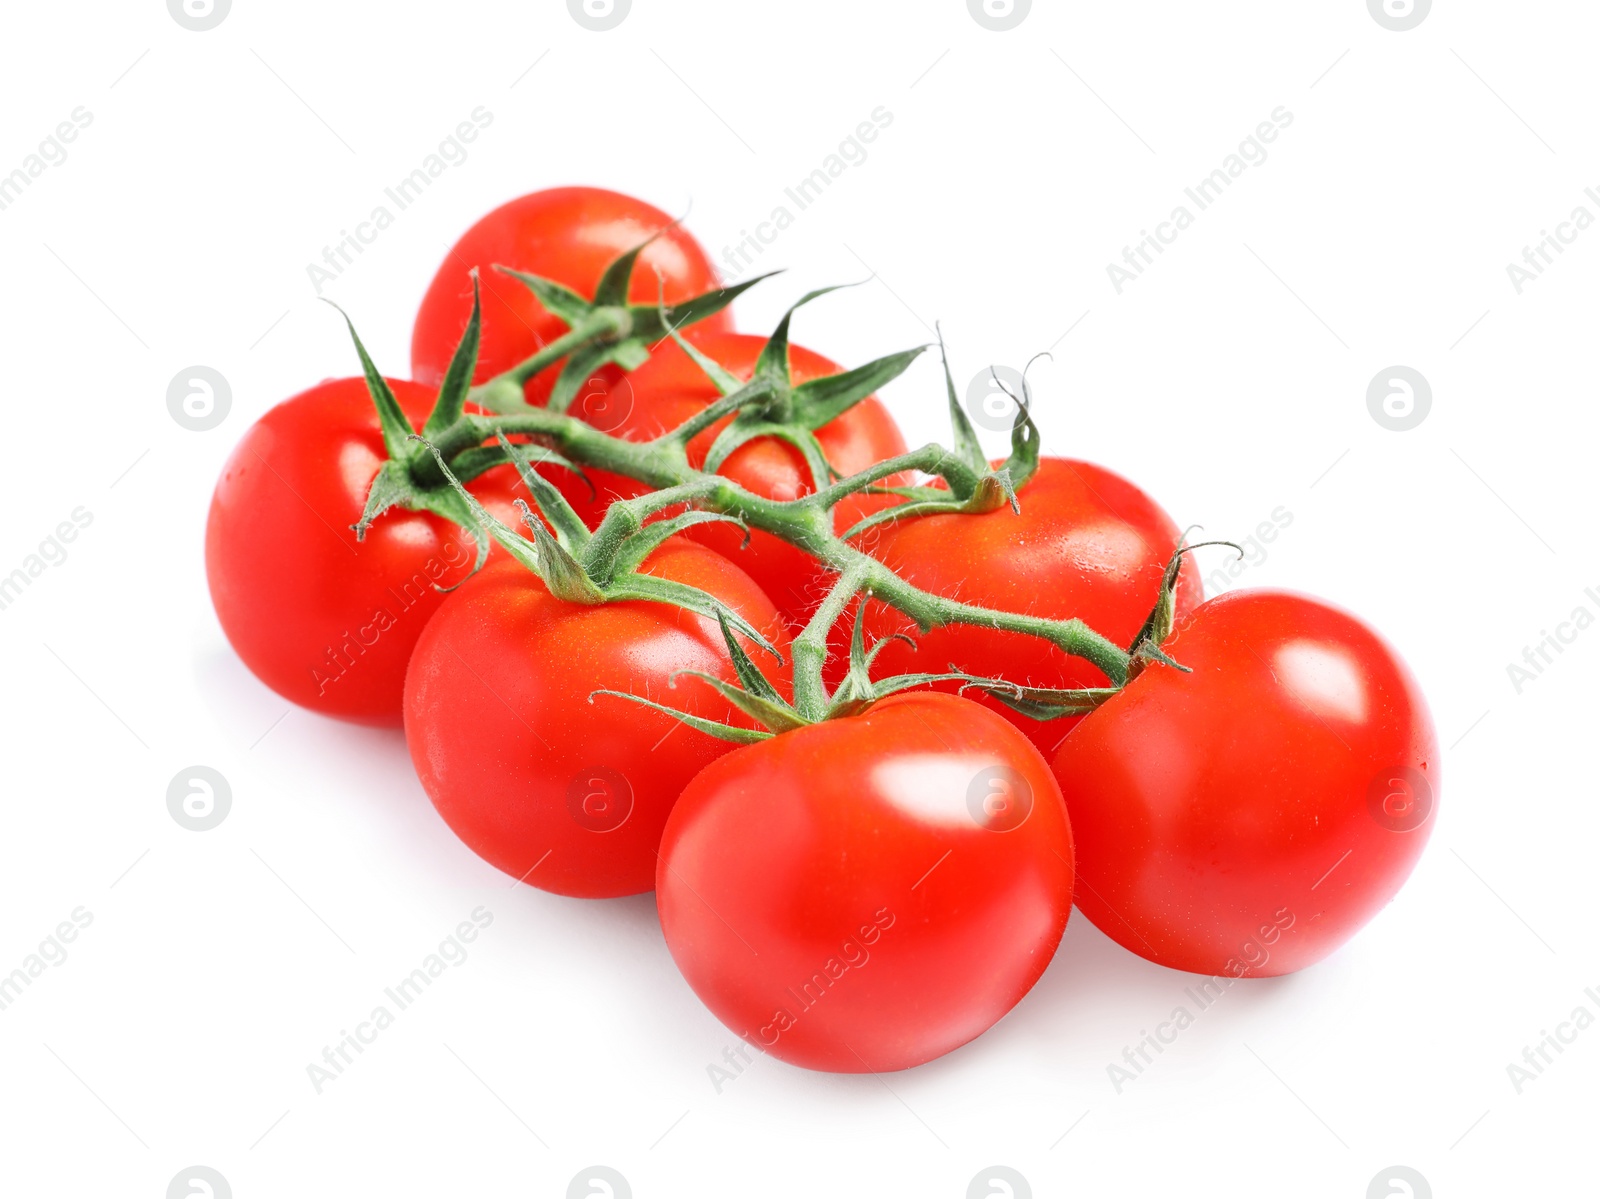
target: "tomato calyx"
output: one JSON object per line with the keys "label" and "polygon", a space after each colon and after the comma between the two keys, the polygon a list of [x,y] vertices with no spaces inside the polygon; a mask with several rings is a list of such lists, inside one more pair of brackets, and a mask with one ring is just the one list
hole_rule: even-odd
{"label": "tomato calyx", "polygon": [[[650,348],[683,328],[710,317],[775,271],[671,305],[629,304],[626,299],[638,256],[661,232],[613,260],[603,274],[592,302],[557,282],[499,266],[529,287],[551,311],[570,323],[571,331],[510,371],[475,388],[472,384],[481,342],[482,320],[481,287],[477,269],[472,270],[473,300],[471,312],[421,434],[428,441],[419,443],[391,388],[376,367],[347,314],[334,305],[344,319],[361,362],[388,455],[371,484],[360,520],[352,527],[361,541],[374,520],[393,507],[430,511],[456,523],[475,539],[477,553],[474,572],[485,563],[491,544],[457,486],[508,460],[503,446],[482,444],[491,433],[499,438],[518,413],[536,411],[523,398],[522,383],[569,353],[546,410],[562,413],[587,377],[608,362],[633,370],[648,358]],[[551,447],[535,443],[524,446],[525,459],[570,470],[589,482],[580,468]],[[486,412],[504,414],[501,420],[468,412],[469,404]],[[437,450],[450,462],[447,470]]]}
{"label": "tomato calyx", "polygon": [[722,393],[722,399],[667,435],[680,445],[732,412],[734,416],[711,443],[703,469],[715,473],[737,449],[758,438],[773,437],[794,447],[804,459],[815,489],[820,491],[841,478],[829,463],[815,432],[832,422],[904,372],[928,346],[919,346],[882,357],[858,367],[796,385],[792,380],[789,350],[791,321],[797,309],[848,284],[812,290],[790,307],[784,314],[757,359],[750,381],[746,384],[668,326],[668,333]]}
{"label": "tomato calyx", "polygon": [[[362,365],[365,381],[374,405],[387,456],[370,485],[361,516],[351,528],[360,542],[376,518],[393,508],[431,512],[455,523],[474,538],[476,549],[474,572],[483,566],[491,546],[460,492],[441,476],[419,469],[425,460],[432,466],[429,452],[417,443],[416,433],[387,380],[380,373],[346,313],[334,306],[344,319]],[[471,321],[444,380],[434,408],[424,425],[425,436],[460,421],[477,352],[480,314],[476,277],[474,277],[474,307]],[[497,449],[463,456],[457,478],[465,482],[504,461],[504,454]],[[547,447],[535,447],[540,460],[576,471],[577,467]]]}
{"label": "tomato calyx", "polygon": [[981,677],[953,670],[947,673],[908,673],[874,680],[870,669],[879,652],[894,640],[912,642],[911,638],[897,632],[867,648],[864,641],[863,622],[864,605],[859,605],[853,625],[848,672],[820,710],[807,711],[786,699],[740,646],[726,617],[718,614],[723,634],[738,681],[737,685],[698,670],[681,671],[672,678],[689,676],[712,688],[737,709],[764,727],[758,730],[707,720],[631,693],[602,689],[590,694],[624,699],[669,714],[698,730],[738,744],[748,744],[819,723],[855,716],[889,695],[939,682],[953,681],[994,694],[1020,695],[1030,690],[1000,679]]}
{"label": "tomato calyx", "polygon": [[419,435],[414,438],[435,460],[477,527],[541,580],[552,595],[566,602],[589,605],[641,600],[672,605],[721,622],[782,661],[782,657],[763,632],[708,592],[673,580],[656,577],[640,570],[650,553],[672,535],[698,522],[723,521],[746,527],[735,515],[695,510],[646,524],[643,517],[683,501],[691,488],[664,489],[629,501],[617,501],[605,520],[618,530],[633,530],[602,537],[599,530],[592,534],[560,491],[533,468],[538,448],[512,443],[502,433],[497,435],[498,450],[513,464],[533,497],[537,513],[520,499],[515,502],[532,536],[526,536],[497,519],[459,482],[439,451]]}
{"label": "tomato calyx", "polygon": [[556,379],[546,407],[552,412],[565,413],[587,379],[604,366],[614,365],[625,371],[637,369],[649,358],[650,350],[678,328],[687,327],[718,313],[754,285],[780,272],[771,272],[670,305],[629,303],[628,296],[636,263],[641,252],[671,225],[611,261],[602,275],[593,300],[554,280],[499,264],[493,268],[525,285],[546,309],[569,325],[569,332],[506,372],[471,389],[470,400],[491,412],[510,413],[526,409],[524,383],[565,356],[566,362]]}
{"label": "tomato calyx", "polygon": [[1165,567],[1156,602],[1151,612],[1130,644],[1128,678],[1130,682],[1151,664],[1159,664],[1187,673],[1192,673],[1190,669],[1167,655],[1161,648],[1171,633],[1174,624],[1176,608],[1176,588],[1183,557],[1199,547],[1223,545],[1234,548],[1243,559],[1244,549],[1234,542],[1223,540],[1188,543],[1186,531],[1179,539],[1178,544]]}
{"label": "tomato calyx", "polygon": [[913,517],[939,513],[982,514],[1006,506],[1020,514],[1021,506],[1017,493],[1037,472],[1040,454],[1040,434],[1030,415],[1031,398],[1024,375],[1022,397],[1014,396],[996,376],[996,383],[1014,400],[1017,409],[1011,432],[1011,453],[995,468],[985,455],[966,410],[957,395],[942,334],[936,325],[954,445],[937,469],[946,486],[874,487],[873,492],[898,496],[906,502],[883,509],[860,520],[841,535],[847,541],[873,527]]}
{"label": "tomato calyx", "polygon": [[[978,687],[1008,707],[1034,720],[1047,721],[1066,716],[1080,716],[1089,714],[1120,693],[1121,687],[1059,689],[1035,688],[1011,684],[1002,680],[992,680]],[[963,686],[962,691],[969,690],[971,686]]]}

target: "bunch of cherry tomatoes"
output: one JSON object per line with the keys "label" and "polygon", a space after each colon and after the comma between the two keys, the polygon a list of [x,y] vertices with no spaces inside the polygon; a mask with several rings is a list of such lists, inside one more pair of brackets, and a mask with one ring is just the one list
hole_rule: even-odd
{"label": "bunch of cherry tomatoes", "polygon": [[[649,495],[649,485],[611,470],[498,460],[463,483],[470,520],[399,502],[363,523],[374,482],[398,449],[374,402],[386,393],[410,430],[425,436],[440,393],[500,377],[571,331],[518,271],[592,301],[609,266],[643,244],[627,286],[629,304],[672,306],[723,287],[701,246],[658,209],[607,190],[566,188],[526,195],[485,216],[450,249],[416,316],[410,380],[358,375],[322,383],[274,407],[247,431],[216,484],[205,541],[209,586],[221,626],[251,672],[289,700],[336,719],[403,727],[418,777],[446,823],[474,852],[518,881],[559,894],[603,899],[655,890],[667,944],[690,986],[736,1034],[782,1060],[825,1071],[886,1071],[920,1064],[979,1036],[1023,998],[1053,958],[1072,907],[1129,950],[1174,969],[1236,978],[1298,971],[1332,953],[1393,897],[1419,858],[1434,822],[1440,765],[1431,719],[1414,679],[1388,644],[1353,615],[1299,594],[1241,589],[1207,601],[1176,524],[1136,485],[1090,462],[1043,456],[1009,502],[978,511],[930,510],[882,519],[851,542],[921,591],[972,606],[1083,624],[1131,650],[1166,604],[1158,650],[1118,678],[1036,636],[964,620],[923,628],[881,597],[856,597],[830,637],[829,686],[856,672],[913,680],[810,720],[791,719],[792,647],[832,583],[819,561],[784,537],[724,520],[687,521],[643,555],[637,573],[709,596],[722,616],[645,597],[602,601],[554,584],[483,526],[534,527],[540,554],[563,523],[517,505],[553,487],[566,520],[597,529],[615,501]],[[769,339],[735,330],[726,306],[656,342],[632,369],[606,361],[585,378],[566,412],[620,441],[647,443],[690,421],[757,369]],[[868,395],[813,431],[833,478],[852,476],[907,450],[888,409]],[[778,435],[751,437],[714,462],[716,473],[756,496],[790,501],[819,487],[803,448]],[[898,478],[842,496],[830,510],[836,534],[907,499]],[[1088,714],[1059,714],[962,681],[973,677],[1098,698]],[[821,354],[789,344],[784,365],[794,386],[841,373]],[[699,470],[731,413],[687,439],[688,465]],[[527,378],[522,403],[547,405],[561,364]],[[762,673],[729,629],[729,618],[772,650]]]}

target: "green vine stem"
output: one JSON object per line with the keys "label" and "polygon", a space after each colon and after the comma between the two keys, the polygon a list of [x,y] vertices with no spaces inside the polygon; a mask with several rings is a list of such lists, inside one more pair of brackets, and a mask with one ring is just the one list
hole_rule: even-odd
{"label": "green vine stem", "polygon": [[[910,468],[937,475],[952,470],[949,451],[935,444],[897,458],[830,487],[795,500],[779,501],[759,496],[731,480],[692,468],[681,442],[671,434],[650,442],[630,442],[607,434],[572,416],[526,406],[524,411],[501,417],[468,415],[438,439],[435,445],[475,446],[498,433],[535,435],[547,440],[563,457],[577,464],[633,478],[657,490],[682,489],[674,494],[712,511],[730,515],[801,548],[840,578],[829,597],[794,646],[796,707],[813,719],[827,704],[821,669],[826,656],[826,626],[818,623],[831,611],[835,620],[855,593],[864,590],[910,617],[923,630],[956,622],[1033,635],[1072,655],[1088,660],[1118,686],[1126,682],[1130,653],[1077,619],[1055,620],[978,606],[939,596],[916,586],[833,532],[831,504],[878,479]],[[633,510],[615,503],[595,537],[609,536],[604,525],[615,515],[637,520]]]}
{"label": "green vine stem", "polygon": [[[1011,461],[996,472],[983,458],[944,365],[956,450],[931,443],[846,478],[820,478],[817,491],[783,502],[758,495],[726,477],[693,467],[688,442],[726,415],[734,418],[723,437],[740,430],[800,434],[844,410],[904,371],[924,347],[891,355],[853,370],[795,387],[787,379],[787,312],[750,383],[740,383],[678,336],[677,329],[717,310],[756,280],[670,307],[624,306],[620,298],[635,251],[624,269],[610,272],[595,302],[545,281],[511,271],[571,323],[571,331],[513,369],[469,389],[482,317],[476,294],[472,316],[425,431],[429,445],[408,446],[411,432],[352,327],[393,459],[375,482],[361,528],[392,504],[430,508],[458,520],[472,518],[452,488],[508,457],[507,436],[535,437],[534,457],[560,466],[595,468],[645,483],[653,494],[613,503],[589,542],[591,562],[615,561],[652,515],[679,504],[724,516],[780,538],[809,554],[836,579],[823,603],[793,643],[795,710],[806,720],[822,719],[830,700],[823,676],[830,630],[856,595],[865,593],[910,617],[922,631],[956,622],[1034,636],[1097,667],[1117,688],[1127,683],[1135,655],[1076,619],[1055,620],[965,603],[920,589],[850,541],[860,531],[893,515],[888,509],[839,535],[831,508],[846,496],[869,490],[918,495],[905,509],[980,512],[1015,502],[1012,474],[1026,480],[1038,458],[1038,435],[1024,404],[1019,405]],[[558,408],[531,406],[523,397],[522,383],[563,356],[569,360],[556,385],[559,394],[575,364],[587,370],[605,362],[634,366],[670,336],[712,375],[725,397],[650,442],[635,442],[609,435]],[[908,470],[944,479],[945,489],[885,487],[883,481]],[[772,421],[775,409],[801,414],[789,423]],[[481,552],[487,552],[487,533],[479,529]]]}

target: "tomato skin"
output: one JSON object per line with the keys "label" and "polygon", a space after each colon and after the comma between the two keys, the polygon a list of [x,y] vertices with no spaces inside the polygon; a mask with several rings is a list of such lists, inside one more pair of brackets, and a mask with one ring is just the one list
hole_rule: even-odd
{"label": "tomato skin", "polygon": [[[416,380],[436,386],[441,382],[470,315],[473,300],[469,270],[479,269],[482,298],[482,336],[475,378],[478,383],[513,367],[569,331],[568,325],[545,308],[523,283],[492,268],[503,265],[550,278],[591,299],[606,267],[616,258],[665,229],[638,257],[629,290],[629,302],[654,304],[663,292],[669,305],[721,287],[716,270],[697,241],[663,211],[631,197],[599,188],[563,187],[536,192],[508,202],[480,219],[449,250],[421,303],[412,336],[412,374]],[[558,366],[539,372],[524,389],[531,403],[544,404],[559,372]],[[699,325],[711,329],[732,329],[732,316],[725,308]],[[614,380],[619,373],[608,367],[602,377]]]}
{"label": "tomato skin", "polygon": [[[363,378],[326,381],[272,408],[247,431],[225,465],[213,494],[206,531],[206,569],[214,608],[230,643],[249,669],[278,694],[316,712],[364,724],[399,726],[404,675],[412,646],[444,596],[434,586],[450,587],[468,576],[477,545],[458,525],[430,513],[393,509],[376,520],[360,542],[350,528],[362,514],[367,490],[386,455],[374,407]],[[500,518],[514,522],[515,471],[507,464],[473,479],[470,489]],[[388,381],[413,426],[420,428],[434,401],[434,390],[403,380]]]}
{"label": "tomato skin", "polygon": [[[610,389],[609,420],[602,423],[614,436],[645,442],[669,431],[721,397],[714,384],[674,341],[654,348],[649,361]],[[688,535],[730,557],[753,577],[792,621],[803,622],[825,591],[816,559],[775,536],[755,529],[744,547],[745,533],[729,524],[704,524],[691,529]],[[827,460],[841,474],[850,475],[906,450],[904,438],[885,406],[871,395],[816,432]],[[798,449],[766,436],[743,445],[717,471],[762,497],[787,501],[813,492],[811,475]],[[749,380],[767,339],[753,335],[696,329],[689,338],[697,347],[741,379]],[[580,481],[554,473],[550,476],[590,521],[597,522],[612,499],[642,494],[645,488],[631,480],[601,472],[588,472],[599,494],[592,499]],[[790,345],[791,380],[796,384],[838,373],[842,368],[818,353]],[[890,497],[856,495],[845,500],[834,509],[835,528],[841,532],[863,516],[894,502]],[[700,469],[716,436],[732,419],[728,417],[690,440],[690,464]]]}
{"label": "tomato skin", "polygon": [[[1178,542],[1179,528],[1147,494],[1115,473],[1088,462],[1046,457],[1019,495],[1020,515],[1005,507],[983,515],[939,514],[894,522],[864,535],[860,544],[904,578],[930,592],[982,606],[1059,619],[1076,617],[1126,649],[1155,605],[1163,571]],[[1063,653],[1034,636],[955,624],[920,633],[908,618],[880,602],[869,602],[864,622],[868,643],[897,632],[912,636],[915,649],[898,641],[886,646],[875,663],[875,675],[956,670],[1047,688],[1104,687],[1109,680],[1089,662]],[[1080,717],[1037,722],[984,695],[979,700],[1014,722],[1048,758]],[[1202,583],[1191,556],[1181,566],[1175,595],[1179,619],[1203,599]],[[847,624],[836,631],[833,662],[845,661]]]}
{"label": "tomato skin", "polygon": [[[1078,839],[1079,909],[1106,934],[1151,961],[1195,973],[1276,976],[1311,966],[1344,943],[1396,894],[1422,852],[1435,822],[1440,782],[1438,747],[1426,703],[1406,666],[1377,634],[1353,616],[1319,601],[1284,591],[1235,591],[1208,601],[1178,626],[1164,648],[1194,674],[1153,666],[1071,733],[1053,762]],[[1401,770],[1417,771],[1411,794],[1428,799],[1410,812],[1378,806]]]}
{"label": "tomato skin", "polygon": [[[590,694],[602,688],[640,694],[692,714],[750,726],[709,685],[686,678],[673,690],[669,679],[678,670],[697,669],[731,681],[736,678],[717,623],[658,602],[622,602],[590,606],[559,601],[522,565],[506,560],[474,577],[445,603],[419,640],[406,681],[406,737],[418,775],[441,816],[470,848],[505,873],[548,891],[593,899],[647,892],[654,886],[657,847],[668,812],[691,777],[734,746],[625,699]],[[645,572],[693,585],[716,595],[767,634],[787,657],[788,640],[777,612],[748,576],[709,550],[674,537],[647,559]]]}
{"label": "tomato skin", "polygon": [[[807,1068],[849,1073],[906,1069],[951,1051],[987,1030],[1019,1001],[1043,972],[1062,936],[1071,906],[1073,847],[1065,810],[1043,759],[1012,726],[969,700],[935,693],[909,693],[884,699],[862,714],[790,732],[719,758],[688,785],[666,825],[657,882],[658,904],[668,947],[690,986],[728,1028],[774,1057]],[[1013,772],[1012,796],[1031,793],[1031,805],[1017,824],[1022,805],[990,811],[972,805],[992,788],[977,776],[1001,764]]]}

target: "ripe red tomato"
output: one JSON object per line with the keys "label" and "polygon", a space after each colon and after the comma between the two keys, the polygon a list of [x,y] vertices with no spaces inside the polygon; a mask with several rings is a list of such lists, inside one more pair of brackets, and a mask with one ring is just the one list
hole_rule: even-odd
{"label": "ripe red tomato", "polygon": [[[713,383],[674,341],[653,349],[650,360],[611,389],[609,402],[591,405],[610,414],[601,424],[616,437],[646,442],[677,426],[721,396]],[[708,523],[692,528],[687,535],[729,556],[755,579],[790,620],[803,621],[817,603],[819,568],[814,558],[771,534],[753,530],[744,549],[744,534],[734,525]],[[901,433],[882,402],[871,395],[815,432],[828,461],[841,475],[853,474],[907,449]],[[718,472],[761,496],[783,501],[813,492],[810,470],[797,449],[774,438],[763,437],[745,444],[728,457]],[[749,380],[767,339],[754,335],[697,329],[689,336],[694,345],[739,378]],[[613,499],[641,494],[645,489],[634,481],[601,472],[588,472],[599,494],[592,499],[579,480],[550,476],[590,522],[597,522]],[[790,345],[791,379],[796,384],[838,373],[840,366],[802,346]],[[840,531],[894,500],[888,497],[856,495],[835,507],[835,525]],[[694,438],[688,447],[691,464],[701,467],[717,434],[730,422],[728,417]]]}
{"label": "ripe red tomato", "polygon": [[[523,283],[492,268],[498,264],[550,278],[592,299],[605,268],[616,258],[665,229],[638,257],[629,290],[629,302],[654,304],[663,292],[667,303],[680,302],[721,286],[717,273],[701,246],[665,213],[637,199],[603,189],[567,186],[533,193],[507,203],[479,220],[452,246],[421,302],[412,337],[412,374],[421,383],[441,383],[472,310],[471,269],[479,268],[482,293],[482,339],[474,382],[480,382],[513,367],[568,331],[568,324],[549,312]],[[544,404],[560,368],[559,364],[536,375],[524,388],[530,402]],[[703,321],[699,328],[732,329],[732,316],[726,309]],[[597,385],[618,377],[617,370],[607,367]]]}
{"label": "ripe red tomato", "polygon": [[[456,524],[430,513],[393,509],[378,518],[359,542],[351,528],[362,513],[368,489],[386,455],[377,417],[363,378],[346,378],[323,383],[272,408],[248,430],[229,459],[214,490],[206,531],[206,566],[211,595],[222,628],[241,659],[257,677],[288,700],[325,714],[366,724],[399,725],[405,666],[422,627],[444,598],[435,586],[453,586],[467,576],[476,558],[476,541]],[[475,478],[470,488],[491,511],[511,523],[518,520],[512,503],[519,481],[509,464]],[[392,379],[389,384],[414,427],[420,428],[433,404],[434,390]]]}
{"label": "ripe red tomato", "polygon": [[[406,681],[406,737],[419,778],[443,818],[470,848],[505,873],[548,891],[580,897],[612,897],[648,891],[654,886],[656,852],[667,814],[690,778],[733,746],[625,698],[589,695],[599,688],[630,692],[705,718],[750,726],[713,689],[696,679],[670,684],[674,672],[693,668],[732,682],[737,678],[717,623],[666,604],[634,601],[582,606],[557,599],[527,569],[507,560],[478,574],[447,601],[419,640]],[[785,651],[789,642],[773,604],[740,569],[705,548],[673,537],[646,560],[644,572],[701,588],[725,602]]]}
{"label": "ripe red tomato", "polygon": [[1434,823],[1441,767],[1431,718],[1414,678],[1388,645],[1360,620],[1313,599],[1279,591],[1238,591],[1212,599],[1181,622],[1163,647],[1193,674],[1153,665],[1068,736],[1054,762],[1078,842],[1078,907],[1108,936],[1153,962],[1203,974],[1270,976],[1292,972],[1321,960],[1353,935],[1395,895],[1421,854]]}
{"label": "ripe red tomato", "polygon": [[[938,514],[894,522],[867,533],[860,544],[907,580],[930,592],[978,605],[1060,619],[1076,617],[1127,649],[1156,602],[1163,571],[1179,540],[1179,530],[1163,510],[1138,487],[1110,471],[1087,462],[1047,457],[1020,493],[1021,515],[1006,507],[982,515]],[[897,641],[886,646],[875,663],[875,674],[959,671],[1045,688],[1105,687],[1109,680],[1089,662],[1063,653],[1035,637],[975,626],[951,625],[919,633],[910,620],[882,603],[869,602],[864,626],[869,642],[900,631],[916,640],[915,649]],[[1048,757],[1081,717],[1036,721],[984,696],[981,701],[1011,719]],[[1179,619],[1202,600],[1202,582],[1191,558],[1183,561],[1175,594]],[[847,622],[841,625],[833,661],[845,661]]]}
{"label": "ripe red tomato", "polygon": [[1039,754],[1012,726],[971,701],[936,693],[905,693],[884,699],[861,714],[791,731],[721,757],[688,785],[666,825],[657,880],[658,904],[668,947],[692,989],[731,1030],[773,1056],[813,1069],[853,1072],[905,1069],[947,1053],[984,1032],[1016,1004],[1044,971],[1063,933],[1073,891],[1073,841],[1058,789]]}

